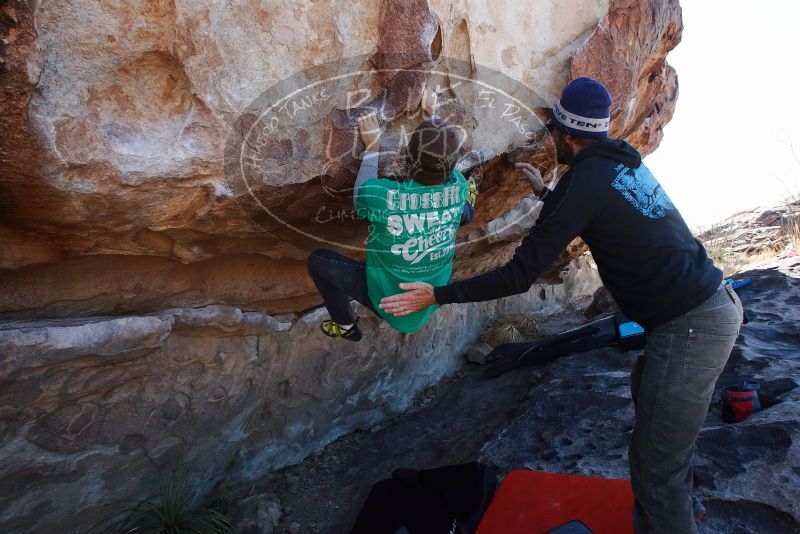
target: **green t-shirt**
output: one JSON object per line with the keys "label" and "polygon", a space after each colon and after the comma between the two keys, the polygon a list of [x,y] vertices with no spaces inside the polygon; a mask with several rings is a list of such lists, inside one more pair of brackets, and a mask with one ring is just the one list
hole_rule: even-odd
{"label": "green t-shirt", "polygon": [[399,182],[384,178],[369,179],[359,187],[356,203],[359,215],[369,221],[369,236],[367,242],[366,272],[369,298],[380,316],[398,331],[406,333],[418,330],[439,306],[434,305],[414,313],[399,317],[385,313],[378,307],[382,298],[403,292],[399,287],[399,283],[421,281],[436,286],[447,284],[451,275],[457,231],[467,196],[468,184],[463,175],[456,169],[445,184],[428,186],[409,180]]}

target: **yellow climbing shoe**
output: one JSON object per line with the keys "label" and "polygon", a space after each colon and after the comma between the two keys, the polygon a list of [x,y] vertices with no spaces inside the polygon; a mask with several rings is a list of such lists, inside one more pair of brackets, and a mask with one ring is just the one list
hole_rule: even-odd
{"label": "yellow climbing shoe", "polygon": [[358,325],[358,320],[348,329],[343,328],[340,324],[332,320],[324,320],[321,325],[321,329],[325,335],[332,338],[339,339],[345,339],[356,342],[362,339],[362,333]]}
{"label": "yellow climbing shoe", "polygon": [[478,193],[477,183],[473,177],[470,177],[468,181],[468,185],[467,200],[470,204],[474,206]]}

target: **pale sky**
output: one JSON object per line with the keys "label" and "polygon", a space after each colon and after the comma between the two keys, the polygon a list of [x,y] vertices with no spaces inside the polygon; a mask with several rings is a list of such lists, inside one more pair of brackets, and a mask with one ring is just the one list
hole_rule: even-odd
{"label": "pale sky", "polygon": [[794,155],[800,158],[800,0],[682,0],[684,31],[681,43],[667,58],[678,74],[679,95],[673,120],[665,127],[662,144],[645,162],[693,229],[714,224],[737,211],[784,199],[800,190],[800,164],[793,156],[790,142],[794,145]]}

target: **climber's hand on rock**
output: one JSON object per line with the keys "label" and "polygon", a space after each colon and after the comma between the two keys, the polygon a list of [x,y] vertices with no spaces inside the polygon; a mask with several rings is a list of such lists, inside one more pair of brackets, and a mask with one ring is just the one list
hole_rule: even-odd
{"label": "climber's hand on rock", "polygon": [[529,182],[535,194],[539,195],[545,187],[543,180],[539,171],[536,167],[528,163],[520,162],[514,164],[516,168],[521,170],[524,176]]}
{"label": "climber's hand on rock", "polygon": [[378,121],[377,117],[375,112],[363,112],[357,119],[360,136],[366,147],[365,150],[369,151],[378,152],[380,147],[380,141],[382,133]]}
{"label": "climber's hand on rock", "polygon": [[437,94],[427,83],[423,86],[422,93],[421,106],[426,119],[434,117],[437,103]]}
{"label": "climber's hand on rock", "polygon": [[402,283],[398,286],[406,292],[381,299],[380,307],[384,312],[392,314],[396,316],[402,316],[410,314],[426,308],[436,303],[433,286],[427,283],[421,282],[412,282],[408,283]]}

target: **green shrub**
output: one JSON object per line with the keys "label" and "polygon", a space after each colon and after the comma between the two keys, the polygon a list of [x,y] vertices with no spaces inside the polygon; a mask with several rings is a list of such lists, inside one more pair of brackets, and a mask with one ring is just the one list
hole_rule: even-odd
{"label": "green shrub", "polygon": [[219,506],[191,506],[191,492],[187,482],[189,469],[182,464],[168,472],[157,472],[157,492],[155,496],[132,505],[118,514],[123,517],[103,532],[119,534],[222,534],[230,532],[231,522]]}

